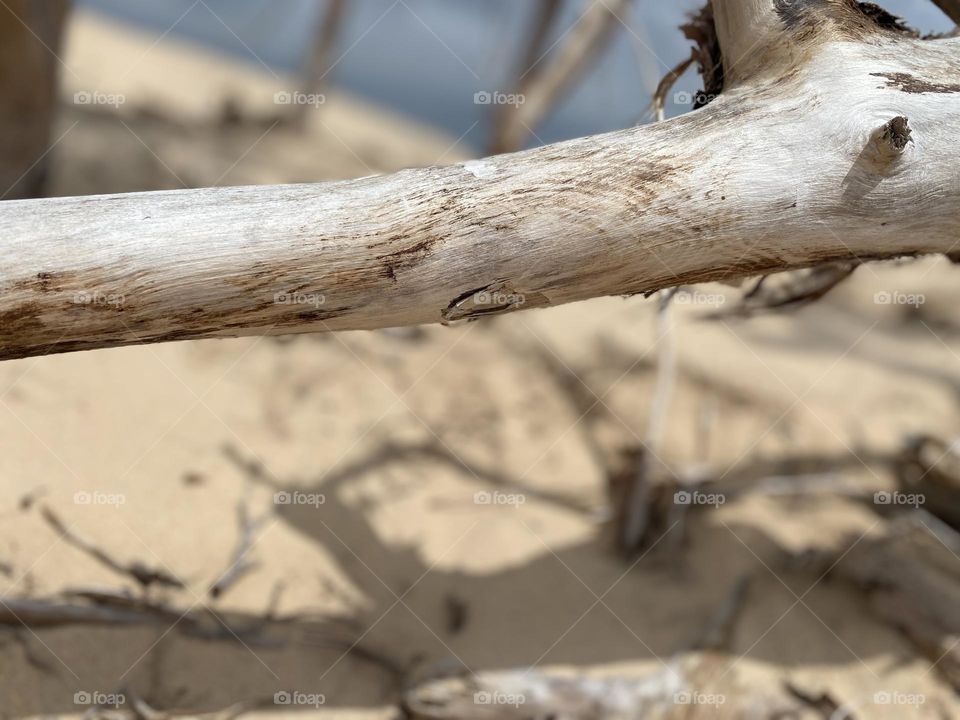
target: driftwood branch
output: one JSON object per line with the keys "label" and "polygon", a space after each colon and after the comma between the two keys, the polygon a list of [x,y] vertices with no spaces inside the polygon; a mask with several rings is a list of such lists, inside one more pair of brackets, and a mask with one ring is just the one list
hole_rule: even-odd
{"label": "driftwood branch", "polygon": [[955,251],[960,230],[960,39],[921,40],[848,3],[774,4],[755,0],[713,0],[725,76],[722,95],[698,111],[666,122],[444,168],[407,170],[393,175],[330,184],[197,190],[0,203],[0,359],[173,340],[374,328],[455,321],[609,295],[645,293],[685,284],[730,279],[823,264]]}

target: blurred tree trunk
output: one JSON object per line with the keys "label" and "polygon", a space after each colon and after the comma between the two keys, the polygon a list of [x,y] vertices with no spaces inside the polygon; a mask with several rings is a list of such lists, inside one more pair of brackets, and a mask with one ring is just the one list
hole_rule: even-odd
{"label": "blurred tree trunk", "polygon": [[70,9],[70,0],[5,0],[0,7],[0,199],[30,198],[43,195],[48,166],[51,128],[55,116],[57,83],[61,64],[59,57],[63,32]]}
{"label": "blurred tree trunk", "polygon": [[[562,9],[563,0],[540,0],[535,10],[525,43],[526,47],[520,64],[516,71],[516,94],[525,96],[529,88],[540,76],[545,66],[544,60],[549,51],[546,46],[550,31]],[[493,128],[493,139],[490,154],[497,154],[504,147],[502,139],[510,132],[511,119],[510,114],[513,109],[509,104],[494,105],[492,118]]]}
{"label": "blurred tree trunk", "polygon": [[[328,4],[315,34],[304,69],[301,90],[306,95],[320,93],[336,62],[333,57],[345,16],[347,0],[329,0]],[[306,121],[306,114],[314,105],[302,102],[294,106],[294,117],[296,124],[303,126]]]}
{"label": "blurred tree trunk", "polygon": [[[611,39],[618,27],[625,27],[621,16],[628,14],[632,0],[606,0],[602,2],[587,2],[587,8],[563,38],[542,69],[538,67],[535,77],[521,78],[520,89],[516,92],[524,97],[516,107],[507,106],[495,120],[494,135],[489,152],[493,155],[521,150],[529,137],[549,114],[587,73],[609,47]],[[545,21],[550,22],[548,7],[544,8]]]}

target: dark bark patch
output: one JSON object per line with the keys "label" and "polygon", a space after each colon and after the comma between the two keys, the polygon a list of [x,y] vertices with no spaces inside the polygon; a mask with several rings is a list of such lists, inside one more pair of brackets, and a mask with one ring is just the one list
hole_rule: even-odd
{"label": "dark bark patch", "polygon": [[800,39],[810,38],[820,30],[831,26],[845,35],[857,39],[879,31],[917,38],[921,35],[901,19],[874,3],[854,0],[774,0],[774,8],[787,30],[798,33]]}
{"label": "dark bark patch", "polygon": [[698,13],[691,15],[689,21],[680,27],[686,38],[696,44],[695,54],[699,70],[704,83],[704,89],[696,94],[693,109],[698,109],[709,103],[724,90],[724,69],[722,52],[717,34],[712,4],[708,2]]}
{"label": "dark bark patch", "polygon": [[875,23],[879,28],[913,37],[919,37],[919,33],[912,28],[906,25],[905,21],[876,4],[869,2],[856,2],[860,12]]}
{"label": "dark bark patch", "polygon": [[440,237],[435,236],[425,238],[409,246],[390,253],[378,256],[376,259],[384,263],[384,274],[396,280],[396,270],[401,269],[407,269],[415,266],[425,259],[435,245],[441,241]]}
{"label": "dark bark patch", "polygon": [[11,287],[14,291],[28,291],[42,293],[77,291],[98,284],[102,284],[104,273],[104,268],[93,268],[88,271],[63,271],[57,272],[41,271],[32,276],[13,283]]}
{"label": "dark bark patch", "polygon": [[910,141],[912,135],[912,131],[909,126],[908,118],[902,116],[898,116],[886,124],[881,131],[881,140],[889,144],[892,149],[897,152],[902,152]]}
{"label": "dark bark patch", "polygon": [[887,82],[886,86],[881,86],[881,89],[888,88],[895,88],[905,93],[916,94],[936,93],[941,94],[960,93],[960,83],[948,84],[931,82],[906,73],[871,73],[871,76],[885,78]]}
{"label": "dark bark patch", "polygon": [[824,9],[829,5],[825,0],[774,0],[774,7],[778,15],[788,30],[798,30],[805,26],[812,18],[813,13]]}
{"label": "dark bark patch", "polygon": [[0,343],[14,342],[18,334],[44,327],[38,318],[41,309],[40,304],[33,302],[28,302],[0,313]]}

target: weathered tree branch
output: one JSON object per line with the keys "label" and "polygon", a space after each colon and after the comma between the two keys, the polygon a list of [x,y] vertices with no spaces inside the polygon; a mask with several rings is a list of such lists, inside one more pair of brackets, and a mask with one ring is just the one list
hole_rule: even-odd
{"label": "weathered tree branch", "polygon": [[[828,262],[954,251],[960,233],[960,39],[922,40],[893,28],[849,3],[769,3],[765,0],[715,0],[718,35],[728,69],[722,95],[697,112],[657,124],[450,167],[408,170],[391,176],[320,185],[216,189],[0,203],[0,359],[97,348],[197,338],[375,328],[452,321],[609,295],[646,293],[667,287],[807,267]],[[729,61],[726,47],[744,51],[740,61]]]}

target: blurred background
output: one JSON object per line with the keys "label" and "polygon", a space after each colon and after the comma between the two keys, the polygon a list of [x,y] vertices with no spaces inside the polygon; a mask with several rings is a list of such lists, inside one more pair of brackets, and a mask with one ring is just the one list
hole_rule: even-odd
{"label": "blurred background", "polygon": [[[610,298],[453,326],[330,335],[192,342],[45,357],[0,364],[0,717],[107,715],[138,718],[302,714],[349,718],[619,717],[684,718],[950,718],[960,716],[960,336],[957,271],[944,257],[864,265],[818,302],[793,302],[823,279],[811,272],[685,289],[651,298]],[[680,27],[700,3],[644,0],[166,0],[3,0],[0,4],[2,199],[337,180],[464,160],[654,121],[652,95],[660,80],[691,54]],[[952,23],[928,0],[884,2],[925,34],[949,31]],[[694,66],[666,94],[666,117],[687,113],[702,83]],[[611,703],[625,697],[633,716],[594,709],[573,715],[574,698]],[[542,113],[525,114],[558,74]],[[574,71],[557,73],[574,46]]]}
{"label": "blurred background", "polygon": [[[335,65],[328,78],[334,85],[459,137],[468,147],[482,150],[490,140],[490,113],[473,102],[474,92],[511,89],[517,67],[523,62],[524,41],[539,12],[537,0],[410,0],[401,3],[390,0],[353,0],[338,33]],[[689,44],[677,30],[689,13],[702,7],[698,0],[676,0],[672,2],[635,2],[621,19],[623,24],[579,85],[555,107],[536,134],[544,143],[614,130],[649,120],[649,100],[661,78],[689,53]],[[153,32],[166,32],[278,73],[297,72],[305,64],[328,7],[322,0],[207,0],[205,5],[186,0],[158,3],[147,0],[81,0],[78,5]],[[926,32],[950,30],[952,23],[929,0],[891,0],[883,6]],[[587,7],[579,0],[561,0],[543,49],[547,49],[567,35]],[[677,83],[676,90],[690,95],[702,87],[693,69]],[[687,112],[690,103],[677,103],[671,94],[667,113]]]}

